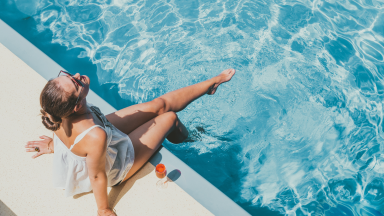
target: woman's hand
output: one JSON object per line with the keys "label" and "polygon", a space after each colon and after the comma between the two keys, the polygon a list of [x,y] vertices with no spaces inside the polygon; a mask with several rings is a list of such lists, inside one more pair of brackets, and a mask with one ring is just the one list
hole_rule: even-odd
{"label": "woman's hand", "polygon": [[98,216],[117,216],[116,213],[109,208],[106,209],[98,210]]}
{"label": "woman's hand", "polygon": [[39,151],[36,154],[31,157],[34,158],[35,158],[41,155],[46,154],[52,153],[54,152],[53,143],[53,139],[49,137],[44,135],[39,137],[39,138],[43,140],[35,141],[28,141],[26,146],[25,147],[27,152],[35,152],[36,150],[36,148],[37,146]]}

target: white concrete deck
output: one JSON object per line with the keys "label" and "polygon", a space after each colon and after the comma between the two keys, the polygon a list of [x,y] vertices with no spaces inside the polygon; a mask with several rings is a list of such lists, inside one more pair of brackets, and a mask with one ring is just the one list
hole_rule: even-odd
{"label": "white concrete deck", "polygon": [[[0,216],[47,215],[62,216],[75,215],[98,215],[93,193],[89,193],[71,198],[65,198],[62,191],[52,187],[52,155],[44,155],[35,159],[31,159],[32,153],[25,152],[24,146],[27,141],[37,139],[41,135],[52,136],[52,132],[45,129],[41,122],[39,99],[40,92],[47,81],[0,43],[0,134],[1,140],[0,147]],[[158,216],[165,215],[213,215],[211,213],[173,182],[169,183],[168,188],[162,191],[158,191],[155,186],[157,179],[155,175],[153,165],[147,163],[133,178],[117,187],[109,188],[109,195],[110,205],[115,208],[119,216],[132,215],[154,215]]]}

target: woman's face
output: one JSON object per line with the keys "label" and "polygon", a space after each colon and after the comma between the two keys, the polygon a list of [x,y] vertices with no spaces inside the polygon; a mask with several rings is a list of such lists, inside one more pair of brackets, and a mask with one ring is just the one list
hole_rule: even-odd
{"label": "woman's face", "polygon": [[[69,75],[64,75],[64,74],[56,78],[55,80],[58,84],[60,86],[66,91],[69,93],[73,94],[77,97],[79,97],[78,104],[88,95],[89,89],[90,81],[89,77],[84,75],[79,75],[81,74],[77,73],[71,78]],[[83,88],[82,86],[77,84],[72,78],[79,81],[85,86]]]}

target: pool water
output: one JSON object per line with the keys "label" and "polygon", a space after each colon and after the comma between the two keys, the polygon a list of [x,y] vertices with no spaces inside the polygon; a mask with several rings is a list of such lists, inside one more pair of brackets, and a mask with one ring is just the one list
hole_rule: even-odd
{"label": "pool water", "polygon": [[227,68],[234,68],[238,71],[231,81],[220,86],[214,96],[204,96],[177,114],[192,134],[185,143],[174,145],[166,141],[163,145],[250,213],[256,215],[384,215],[384,130],[383,126],[384,60],[384,2],[373,0],[310,0],[228,1],[166,0],[162,1],[124,0],[7,0],[0,3],[0,17],[69,71],[85,73],[94,80],[91,88],[116,108],[149,101],[167,92],[211,78]]}

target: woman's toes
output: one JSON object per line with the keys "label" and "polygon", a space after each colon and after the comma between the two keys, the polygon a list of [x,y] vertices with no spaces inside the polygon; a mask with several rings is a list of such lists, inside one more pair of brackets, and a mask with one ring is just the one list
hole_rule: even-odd
{"label": "woman's toes", "polygon": [[232,78],[236,71],[235,69],[225,69],[221,74],[217,76],[217,82],[209,88],[207,94],[211,95],[215,93],[219,85],[225,82],[228,82]]}
{"label": "woman's toes", "polygon": [[226,82],[230,80],[235,73],[235,69],[229,69],[225,70],[221,73],[225,75],[223,80],[222,81],[222,82]]}
{"label": "woman's toes", "polygon": [[226,69],[228,70],[228,74],[234,73],[235,71],[235,69]]}

